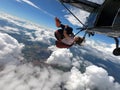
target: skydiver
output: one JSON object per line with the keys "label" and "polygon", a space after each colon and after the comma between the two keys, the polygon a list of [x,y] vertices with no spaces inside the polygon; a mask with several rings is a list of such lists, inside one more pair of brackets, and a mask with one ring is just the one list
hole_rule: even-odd
{"label": "skydiver", "polygon": [[68,48],[75,44],[81,45],[81,44],[84,40],[85,39],[77,36],[75,37],[72,31],[73,31],[72,27],[71,27],[67,25],[61,24],[61,21],[56,17],[55,16],[55,21],[56,27],[60,28],[62,28],[55,31],[55,36],[57,40],[56,42],[56,46],[59,48]]}

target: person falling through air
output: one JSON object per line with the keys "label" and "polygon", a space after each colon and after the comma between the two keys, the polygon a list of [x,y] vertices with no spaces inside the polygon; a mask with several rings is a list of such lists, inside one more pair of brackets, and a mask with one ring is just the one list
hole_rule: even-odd
{"label": "person falling through air", "polygon": [[55,16],[55,21],[56,27],[60,28],[62,28],[55,31],[55,36],[57,40],[56,41],[56,47],[61,48],[68,48],[75,44],[81,45],[81,44],[84,40],[85,39],[77,36],[75,37],[72,31],[73,31],[72,27],[71,27],[67,25],[61,24],[61,21],[56,17]]}

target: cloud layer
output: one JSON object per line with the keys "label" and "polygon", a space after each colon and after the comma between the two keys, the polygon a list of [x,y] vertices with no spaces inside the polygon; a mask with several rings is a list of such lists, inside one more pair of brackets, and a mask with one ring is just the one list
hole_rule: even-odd
{"label": "cloud layer", "polygon": [[[62,90],[66,90],[64,89],[71,90],[120,90],[120,85],[116,81],[115,83],[114,77],[109,75],[108,73],[109,69],[114,71],[114,73],[119,76],[119,69],[120,61],[119,57],[116,57],[111,54],[111,48],[113,48],[113,45],[111,45],[105,44],[101,42],[97,42],[93,40],[87,40],[86,45],[84,46],[74,46],[70,49],[57,49],[51,41],[51,39],[54,39],[53,35],[53,31],[46,29],[43,28],[38,25],[31,23],[26,22],[28,21],[21,20],[12,16],[6,14],[2,15],[4,16],[0,15],[3,21],[5,20],[9,22],[9,29],[7,32],[12,29],[14,31],[18,32],[22,29],[24,33],[30,37],[32,37],[28,40],[36,41],[37,40],[44,43],[51,43],[50,47],[47,48],[52,51],[52,53],[47,60],[47,64],[42,63],[38,66],[33,66],[33,65],[29,63],[17,65],[12,65],[14,64],[7,65],[2,68],[0,74],[0,81],[1,79],[0,86],[0,90],[32,90]],[[0,41],[3,43],[0,43],[0,51],[1,55],[0,57],[2,62],[3,58],[5,62],[8,62],[14,60],[18,60],[19,55],[21,58],[21,50],[23,47],[23,45],[19,43],[18,42],[17,40],[7,34],[0,33],[1,38]],[[51,63],[60,66],[60,69],[56,69],[56,68],[51,67]],[[66,67],[70,67],[68,68],[70,69],[65,72],[61,70],[61,68],[65,68]],[[1,26],[2,30],[1,29],[2,33],[4,31],[5,33],[6,28]],[[79,71],[82,67],[84,68],[84,72]],[[12,25],[16,27],[10,28],[10,27]],[[19,30],[18,28],[19,25]],[[91,65],[94,64],[96,65]],[[94,66],[97,65],[99,66]],[[117,70],[117,74],[116,73]]]}
{"label": "cloud layer", "polygon": [[102,68],[95,66],[90,66],[86,68],[86,72],[84,73],[82,73],[77,69],[73,67],[71,70],[68,81],[67,80],[66,85],[65,87],[69,90],[119,90],[120,86],[118,83],[113,83],[114,81],[113,77],[107,75],[109,74]]}
{"label": "cloud layer", "polygon": [[[0,26],[0,31],[2,31],[8,33],[13,33],[20,34],[21,32],[25,33],[25,35],[29,37],[29,40],[34,41],[38,41],[46,44],[50,44],[48,45],[52,44],[53,38],[54,40],[53,30],[49,30],[45,28],[31,22],[30,21],[22,20],[20,18],[4,13],[0,13],[0,18],[2,21],[1,25]],[[5,23],[7,22],[8,24]]]}
{"label": "cloud layer", "polygon": [[61,81],[59,81],[61,77],[60,74],[60,72],[56,70],[52,70],[51,68],[43,67],[45,68],[35,67],[30,64],[26,64],[24,65],[16,66],[14,65],[10,65],[6,66],[4,70],[0,72],[0,81],[1,79],[0,85],[0,89],[3,90],[9,90],[7,89],[12,90],[57,90],[57,87],[59,90],[59,84],[60,84],[59,82]]}
{"label": "cloud layer", "polygon": [[36,66],[34,67],[33,65],[29,64],[25,64],[23,65],[17,66],[13,65],[9,65],[4,68],[5,69],[0,72],[0,81],[1,79],[0,85],[0,89],[3,90],[32,90],[66,90],[64,89],[71,90],[107,90],[118,90],[120,89],[120,85],[118,83],[114,83],[114,78],[110,76],[108,76],[108,73],[102,68],[95,66],[91,66],[87,67],[85,73],[81,73],[77,68],[73,67],[70,72],[64,72],[54,69],[50,67],[41,67],[41,68]]}

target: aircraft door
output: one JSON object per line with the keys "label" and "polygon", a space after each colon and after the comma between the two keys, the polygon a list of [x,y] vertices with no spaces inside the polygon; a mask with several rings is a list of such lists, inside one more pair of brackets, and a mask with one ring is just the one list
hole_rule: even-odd
{"label": "aircraft door", "polygon": [[97,13],[99,13],[96,20],[95,25],[95,26],[99,26],[97,27],[102,26],[112,26],[114,19],[115,18],[118,11],[120,7],[120,0],[106,0],[105,2],[101,7],[100,11]]}

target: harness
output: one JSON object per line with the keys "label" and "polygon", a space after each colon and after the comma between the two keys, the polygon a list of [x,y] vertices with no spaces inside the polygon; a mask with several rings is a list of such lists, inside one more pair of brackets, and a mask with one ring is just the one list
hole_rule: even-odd
{"label": "harness", "polygon": [[62,32],[64,32],[60,29],[58,30],[56,30],[54,34],[57,40],[55,43],[56,45],[56,47],[61,48],[67,48],[71,47],[74,43],[70,45],[65,44],[60,41],[64,38],[64,36]]}

